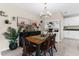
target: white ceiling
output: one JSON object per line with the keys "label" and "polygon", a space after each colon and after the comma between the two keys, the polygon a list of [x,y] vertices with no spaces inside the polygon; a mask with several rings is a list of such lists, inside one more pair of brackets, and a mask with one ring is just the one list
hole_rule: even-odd
{"label": "white ceiling", "polygon": [[[59,11],[63,12],[64,16],[74,15],[79,14],[79,3],[47,3],[47,8],[50,12],[54,13],[52,12],[58,11],[59,13]],[[28,11],[34,14],[34,15],[38,15],[39,17],[40,12],[43,11],[45,6],[44,3],[19,3],[15,4],[12,4],[18,7],[22,8],[26,11]]]}

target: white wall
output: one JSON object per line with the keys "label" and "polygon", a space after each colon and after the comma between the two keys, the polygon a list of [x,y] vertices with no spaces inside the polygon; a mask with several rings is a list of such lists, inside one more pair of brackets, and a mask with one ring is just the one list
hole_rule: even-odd
{"label": "white wall", "polygon": [[[8,49],[9,44],[8,40],[6,40],[2,34],[3,33],[6,31],[9,26],[16,27],[16,20],[14,21],[12,21],[12,17],[15,16],[23,17],[34,20],[37,20],[37,17],[27,11],[24,10],[10,4],[0,4],[0,11],[3,11],[9,16],[7,17],[0,16],[0,51]],[[12,24],[5,24],[4,21],[5,19],[9,19]]]}
{"label": "white wall", "polygon": [[[64,26],[74,26],[77,27],[75,26],[79,27],[79,16],[74,16],[76,17],[65,18],[64,21]],[[67,31],[69,30],[64,30],[64,38],[77,39],[79,39],[79,31],[69,31],[71,30]]]}

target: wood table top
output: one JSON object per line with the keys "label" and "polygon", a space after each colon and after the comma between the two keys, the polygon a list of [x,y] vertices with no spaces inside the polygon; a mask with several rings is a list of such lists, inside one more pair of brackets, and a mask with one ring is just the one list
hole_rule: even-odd
{"label": "wood table top", "polygon": [[[45,41],[44,36],[42,40],[41,38],[39,39],[39,38],[36,38],[36,36],[39,37],[39,35],[31,36],[25,38],[29,41],[35,44],[42,44]],[[40,37],[41,37],[41,36]]]}

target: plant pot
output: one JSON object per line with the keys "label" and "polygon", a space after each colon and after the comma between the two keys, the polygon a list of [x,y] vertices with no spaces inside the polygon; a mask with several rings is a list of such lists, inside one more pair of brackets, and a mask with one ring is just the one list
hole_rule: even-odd
{"label": "plant pot", "polygon": [[13,50],[17,48],[18,47],[17,43],[10,43],[9,47],[11,51],[12,50]]}

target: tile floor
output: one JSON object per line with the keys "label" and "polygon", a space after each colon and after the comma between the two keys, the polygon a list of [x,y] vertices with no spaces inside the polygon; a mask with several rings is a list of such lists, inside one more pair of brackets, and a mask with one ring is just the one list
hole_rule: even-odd
{"label": "tile floor", "polygon": [[73,39],[64,39],[63,44],[64,42],[64,49],[65,47],[64,52],[64,56],[79,56],[79,40]]}
{"label": "tile floor", "polygon": [[[56,44],[57,50],[57,52],[54,51],[54,56],[79,56],[79,40],[72,39],[74,40],[70,39],[64,39],[64,40]],[[16,50],[10,51],[12,50],[7,50],[2,52],[2,56],[21,56],[22,54],[22,48],[17,48]],[[49,56],[49,54],[46,55]]]}

